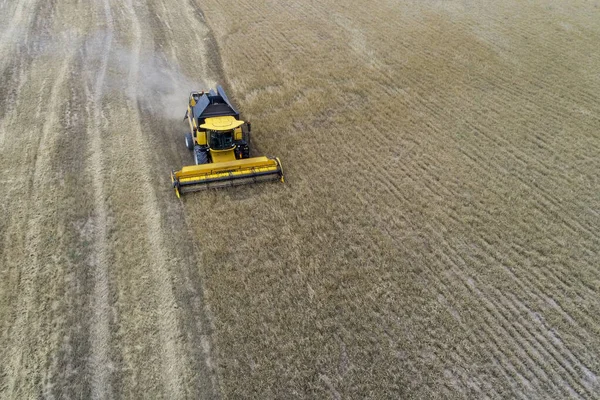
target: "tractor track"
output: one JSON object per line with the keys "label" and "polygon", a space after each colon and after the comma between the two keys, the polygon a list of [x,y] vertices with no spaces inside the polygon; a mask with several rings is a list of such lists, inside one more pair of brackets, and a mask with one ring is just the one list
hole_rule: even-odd
{"label": "tractor track", "polygon": [[88,96],[89,107],[94,107],[88,111],[91,128],[88,134],[91,152],[90,169],[90,174],[93,178],[94,203],[93,220],[92,225],[94,229],[93,239],[94,248],[90,266],[94,269],[93,278],[94,282],[93,297],[94,306],[92,325],[90,333],[91,352],[90,363],[91,385],[91,396],[95,399],[104,399],[112,397],[112,383],[110,379],[110,360],[109,356],[110,330],[110,317],[108,263],[107,253],[108,249],[107,234],[108,215],[105,201],[106,197],[103,181],[104,177],[103,160],[102,125],[104,120],[102,110],[103,100],[102,96],[110,52],[113,42],[114,27],[111,10],[110,1],[104,0],[102,4],[106,27],[106,32],[101,45],[101,56],[96,79]]}
{"label": "tractor track", "polygon": [[[158,398],[219,398],[219,392],[211,355],[212,330],[199,271],[199,249],[186,229],[178,229],[186,211],[174,198],[168,184],[168,170],[184,163],[185,148],[173,145],[173,128],[181,119],[173,101],[185,104],[185,94],[198,83],[192,70],[189,79],[182,74],[191,60],[210,73],[202,48],[188,50],[209,32],[190,7],[184,27],[173,7],[183,11],[191,6],[186,2],[176,5],[155,1],[144,4],[106,0],[90,6],[75,1],[57,2],[27,1],[2,5],[2,10],[13,14],[0,29],[1,72],[0,150],[7,165],[0,196],[7,218],[0,225],[0,285],[3,290],[0,305],[0,397],[101,398],[138,397],[142,392]],[[176,43],[189,26],[197,26],[196,35],[183,45]],[[176,27],[177,35],[166,34],[161,22]],[[21,203],[9,202],[18,192],[23,199]],[[165,146],[159,157],[153,142]],[[162,81],[163,75],[171,78],[173,86]],[[43,119],[43,124],[32,124],[31,118]],[[148,19],[150,8],[156,20]],[[156,48],[155,36],[163,47]]]}

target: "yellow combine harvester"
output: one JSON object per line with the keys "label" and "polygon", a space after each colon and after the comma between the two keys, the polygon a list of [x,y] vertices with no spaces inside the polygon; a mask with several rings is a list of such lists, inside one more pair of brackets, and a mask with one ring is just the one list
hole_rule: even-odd
{"label": "yellow combine harvester", "polygon": [[249,157],[251,125],[239,119],[239,114],[226,96],[222,87],[218,85],[216,93],[212,88],[209,92],[194,92],[190,94],[188,107],[184,120],[188,119],[190,130],[185,136],[186,147],[193,152],[196,165],[186,166],[179,171],[172,171],[171,176],[173,186],[178,197],[183,193],[210,188],[214,188],[273,180],[283,180],[283,171],[280,160],[275,157]]}

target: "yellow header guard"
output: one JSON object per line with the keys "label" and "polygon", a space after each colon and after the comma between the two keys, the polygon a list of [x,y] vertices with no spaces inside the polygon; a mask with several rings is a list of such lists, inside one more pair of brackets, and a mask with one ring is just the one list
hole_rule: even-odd
{"label": "yellow header guard", "polygon": [[171,179],[177,196],[180,197],[180,194],[204,189],[238,185],[279,179],[284,182],[283,169],[279,159],[262,156],[225,162],[203,164],[183,167],[181,171],[171,172]]}

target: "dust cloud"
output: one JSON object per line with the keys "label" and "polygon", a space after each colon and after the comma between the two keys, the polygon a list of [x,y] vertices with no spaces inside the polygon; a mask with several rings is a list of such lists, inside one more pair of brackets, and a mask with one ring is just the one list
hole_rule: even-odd
{"label": "dust cloud", "polygon": [[[74,30],[63,31],[60,37],[46,38],[37,42],[33,52],[42,57],[63,58],[74,45],[77,51],[85,61],[83,74],[87,77],[86,81],[91,84],[96,81],[102,61],[107,56],[106,52],[107,46],[111,49],[107,64],[108,66],[102,86],[102,96],[105,100],[107,96],[123,96],[127,97],[138,106],[158,117],[169,119],[182,119],[185,113],[189,91],[210,88],[209,83],[201,79],[188,77],[180,69],[178,63],[171,60],[163,53],[155,53],[149,54],[143,51],[136,55],[133,50],[116,43],[113,32],[107,31],[98,31],[91,35],[84,35]],[[137,67],[137,83],[131,86],[130,72]],[[132,93],[126,89],[131,87],[135,89]]]}
{"label": "dust cloud", "polygon": [[[136,58],[127,49],[121,49],[116,52],[114,63],[119,65],[115,68],[124,70],[123,76],[126,80],[131,66],[137,62],[138,72],[138,80],[135,92],[127,94],[132,101],[136,101],[144,110],[167,119],[176,119],[181,120],[184,116],[187,105],[188,95],[191,91],[210,88],[204,81],[197,79],[191,79],[183,73],[176,64],[168,60],[164,54],[141,55],[139,60],[132,61]],[[129,83],[117,80],[115,89],[125,86]],[[108,82],[113,85],[116,82]]]}

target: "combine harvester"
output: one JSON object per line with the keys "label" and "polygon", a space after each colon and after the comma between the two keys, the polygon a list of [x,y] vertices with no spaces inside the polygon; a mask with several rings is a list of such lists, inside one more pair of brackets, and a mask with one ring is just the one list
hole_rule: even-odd
{"label": "combine harvester", "polygon": [[218,85],[216,93],[212,88],[209,92],[194,92],[190,94],[188,107],[184,120],[188,119],[190,130],[185,136],[186,147],[193,152],[196,165],[185,166],[179,171],[171,172],[171,178],[177,197],[184,193],[211,188],[215,188],[274,180],[284,181],[281,163],[278,158],[262,156],[258,157],[249,157],[251,125],[239,119],[239,113],[226,96],[222,87]]}

